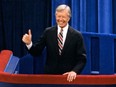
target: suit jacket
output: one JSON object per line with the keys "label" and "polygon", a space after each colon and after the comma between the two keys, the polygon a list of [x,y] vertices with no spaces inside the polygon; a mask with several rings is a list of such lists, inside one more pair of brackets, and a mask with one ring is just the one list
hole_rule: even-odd
{"label": "suit jacket", "polygon": [[47,74],[62,74],[66,72],[73,71],[74,71],[78,74],[80,74],[84,67],[86,63],[86,53],[83,40],[82,34],[78,31],[74,29],[70,26],[69,26],[66,38],[63,49],[62,54],[60,57],[58,49],[57,32],[57,26],[52,26],[54,27],[50,27],[46,29],[45,30],[43,34],[36,43],[32,45],[31,49],[28,51],[34,56],[35,56],[41,53],[44,48],[46,47],[47,55],[46,54],[47,59],[46,57],[45,72]]}

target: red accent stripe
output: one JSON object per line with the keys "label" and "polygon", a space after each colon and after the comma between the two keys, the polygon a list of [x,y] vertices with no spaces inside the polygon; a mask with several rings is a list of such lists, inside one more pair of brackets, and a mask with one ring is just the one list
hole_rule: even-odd
{"label": "red accent stripe", "polygon": [[63,41],[63,37],[59,35],[58,38],[62,41]]}
{"label": "red accent stripe", "polygon": [[63,45],[59,42],[58,44],[61,49],[63,48]]}
{"label": "red accent stripe", "polygon": [[10,56],[14,53],[12,51],[8,50],[2,50],[0,53],[0,71],[4,71],[5,68],[10,58]]}
{"label": "red accent stripe", "polygon": [[12,83],[17,84],[70,84],[85,85],[107,85],[116,84],[116,75],[77,75],[76,79],[72,82],[68,82],[67,79],[67,75],[39,75],[23,74],[10,74],[2,72],[0,72],[0,82]]}
{"label": "red accent stripe", "polygon": [[62,31],[61,31],[58,36],[58,42],[59,50],[59,54],[60,56],[63,48],[63,37],[62,33],[63,35]]}

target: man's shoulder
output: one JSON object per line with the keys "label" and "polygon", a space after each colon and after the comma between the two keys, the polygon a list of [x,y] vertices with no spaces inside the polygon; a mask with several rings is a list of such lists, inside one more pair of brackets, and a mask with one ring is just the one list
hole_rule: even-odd
{"label": "man's shoulder", "polygon": [[70,26],[69,29],[70,29],[72,33],[79,34],[80,34],[82,33],[78,30]]}
{"label": "man's shoulder", "polygon": [[55,26],[50,26],[52,27],[47,27],[44,31],[45,34],[49,34],[55,32],[56,32],[56,28],[58,27]]}
{"label": "man's shoulder", "polygon": [[56,26],[50,26],[52,27],[48,27],[44,30],[49,31],[56,29]]}

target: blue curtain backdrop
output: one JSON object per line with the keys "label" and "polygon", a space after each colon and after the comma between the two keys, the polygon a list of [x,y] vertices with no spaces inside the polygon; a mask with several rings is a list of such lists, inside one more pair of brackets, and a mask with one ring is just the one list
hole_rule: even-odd
{"label": "blue curtain backdrop", "polygon": [[66,4],[70,6],[72,11],[72,16],[70,21],[70,25],[74,27],[76,29],[82,32],[90,32],[99,33],[112,34],[116,34],[116,0],[52,0],[52,25],[56,24],[55,23],[55,17],[54,12],[55,14],[55,9],[58,5],[62,4]]}
{"label": "blue curtain backdrop", "polygon": [[0,51],[4,49],[8,49],[13,51],[14,55],[20,57],[26,54],[27,51],[26,51],[24,43],[22,42],[22,38],[23,34],[27,33],[28,29],[31,29],[32,31],[33,37],[32,37],[34,42],[41,34],[46,27],[51,26],[51,1],[47,0],[0,0]]}

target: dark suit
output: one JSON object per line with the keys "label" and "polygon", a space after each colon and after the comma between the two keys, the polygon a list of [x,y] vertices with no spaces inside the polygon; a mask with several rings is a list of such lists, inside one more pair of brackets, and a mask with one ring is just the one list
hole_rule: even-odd
{"label": "dark suit", "polygon": [[66,72],[74,70],[77,74],[81,73],[81,72],[84,67],[86,63],[86,52],[84,46],[84,44],[82,36],[80,32],[75,30],[71,27],[69,26],[66,39],[65,42],[62,53],[61,57],[58,52],[59,52],[58,49],[57,32],[57,28],[55,25],[54,27],[50,27],[45,30],[43,34],[38,41],[34,44],[33,45],[29,51],[32,55],[36,55],[40,53],[41,53],[44,48],[45,47],[46,47],[47,55],[45,69],[45,73],[50,74],[62,74]]}

